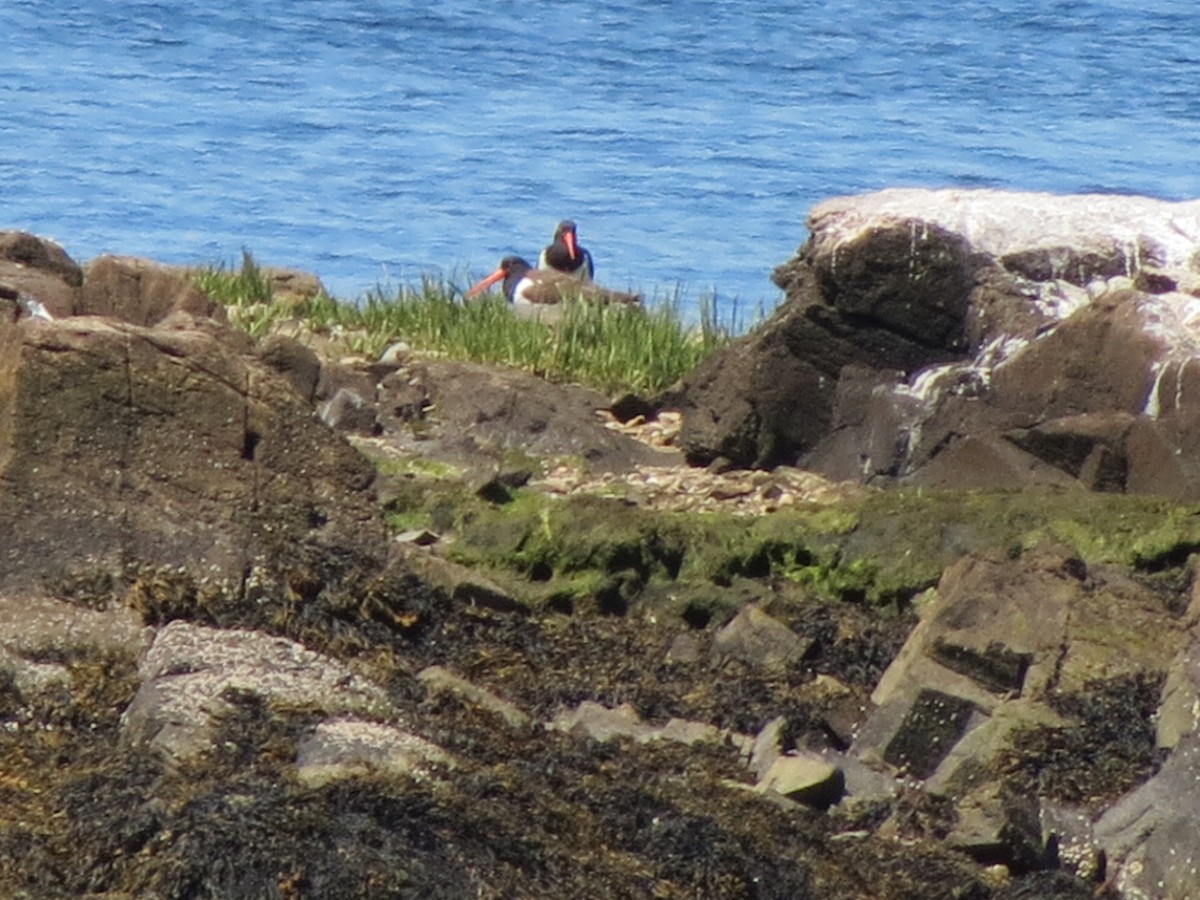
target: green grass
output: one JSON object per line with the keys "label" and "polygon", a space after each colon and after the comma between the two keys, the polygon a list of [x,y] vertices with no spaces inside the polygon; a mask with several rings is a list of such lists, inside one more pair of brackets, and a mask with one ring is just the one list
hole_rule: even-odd
{"label": "green grass", "polygon": [[504,300],[492,296],[463,303],[460,290],[447,282],[426,278],[419,285],[371,291],[358,302],[339,301],[323,295],[296,302],[277,303],[272,296],[271,283],[249,253],[244,253],[241,268],[211,267],[194,275],[195,283],[213,299],[223,304],[235,325],[260,338],[284,321],[299,319],[313,331],[342,337],[348,350],[374,359],[390,344],[403,340],[411,349],[474,362],[503,364],[531,371],[550,380],[580,383],[611,393],[627,390],[646,395],[666,388],[730,339],[730,331],[718,324],[714,301],[702,301],[698,326],[685,325],[678,296],[657,302],[644,309],[567,303],[558,322],[549,325],[516,317]]}

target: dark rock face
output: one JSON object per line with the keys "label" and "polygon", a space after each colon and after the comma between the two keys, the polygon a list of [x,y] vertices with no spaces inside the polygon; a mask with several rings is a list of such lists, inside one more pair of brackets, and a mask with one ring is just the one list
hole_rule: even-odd
{"label": "dark rock face", "polygon": [[848,322],[872,323],[925,345],[955,350],[964,349],[968,291],[974,286],[969,244],[965,239],[942,228],[914,219],[867,230],[828,255],[814,255],[809,259],[818,277],[822,295]]}
{"label": "dark rock face", "polygon": [[507,457],[526,454],[542,458],[571,457],[593,472],[626,471],[637,465],[671,465],[679,459],[675,451],[654,449],[606,427],[597,414],[611,405],[601,393],[575,385],[552,385],[534,375],[516,370],[448,360],[414,359],[399,365],[354,367],[325,366],[317,392],[323,419],[340,430],[381,436],[397,446],[421,450],[471,469],[503,468]]}
{"label": "dark rock face", "polygon": [[[101,569],[126,564],[182,566],[219,583],[241,584],[266,557],[311,543],[382,557],[386,543],[369,493],[374,469],[364,458],[313,418],[309,405],[320,365],[309,350],[280,341],[266,345],[258,358],[250,338],[226,327],[224,310],[191,284],[182,270],[135,258],[103,256],[81,269],[56,244],[19,232],[0,232],[0,282],[15,311],[0,326],[0,506],[4,514],[0,583],[9,585],[90,567]],[[26,315],[35,301],[49,316]]]}
{"label": "dark rock face", "polygon": [[693,465],[724,457],[738,466],[798,464],[829,476],[875,483],[967,488],[1045,484],[1194,498],[1200,496],[1200,422],[1193,403],[1195,271],[1200,230],[1176,225],[1196,221],[1192,206],[1132,198],[1068,197],[980,192],[897,190],[821,203],[810,215],[811,237],[794,259],[774,272],[788,300],[764,326],[687,377],[670,398],[684,413],[682,444]]}
{"label": "dark rock face", "polygon": [[[831,432],[843,410],[837,403],[843,370],[910,370],[954,358],[955,352],[891,329],[869,314],[871,300],[855,293],[854,281],[843,290],[849,314],[825,302],[818,279],[810,269],[795,267],[775,276],[789,285],[796,300],[779,308],[767,324],[734,348],[707,358],[673,393],[671,402],[685,412],[681,444],[689,462],[703,466],[722,456],[739,465],[765,467],[795,462],[798,450],[811,448]],[[946,334],[942,305],[935,305],[932,315],[937,333]],[[885,316],[893,316],[897,306],[879,301],[875,304]]]}
{"label": "dark rock face", "polygon": [[27,319],[0,329],[4,362],[0,377],[0,473],[3,532],[0,579],[27,579],[42,573],[135,560],[150,564],[189,564],[216,578],[239,581],[269,545],[313,539],[359,548],[382,547],[382,533],[369,498],[373,469],[360,455],[313,418],[311,409],[283,378],[251,357],[239,354],[205,331],[149,329],[105,319],[81,317],[49,322]]}
{"label": "dark rock face", "polygon": [[882,759],[891,766],[909,776],[923,779],[933,774],[949,752],[965,733],[974,710],[973,704],[969,701],[937,690],[924,688],[909,707],[899,727],[883,751]]}
{"label": "dark rock face", "polygon": [[295,339],[279,335],[270,335],[263,339],[256,349],[256,355],[266,364],[287,379],[300,396],[311,403],[315,399],[322,369],[321,361],[315,352]]}

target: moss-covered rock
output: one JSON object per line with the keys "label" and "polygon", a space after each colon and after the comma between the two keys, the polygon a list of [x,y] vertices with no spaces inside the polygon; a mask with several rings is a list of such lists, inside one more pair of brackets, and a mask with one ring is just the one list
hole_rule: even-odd
{"label": "moss-covered rock", "polygon": [[[663,596],[654,584],[728,586],[740,578],[783,577],[805,586],[818,598],[904,605],[936,582],[944,568],[970,552],[1018,553],[1050,537],[1071,548],[1087,563],[1114,563],[1147,575],[1179,570],[1193,550],[1200,548],[1200,509],[1153,498],[1038,491],[1010,493],[900,491],[870,495],[835,505],[811,505],[750,519],[716,512],[701,515],[644,509],[613,497],[574,496],[561,499],[523,490],[512,504],[461,508],[460,538],[450,551],[458,561],[487,568],[536,603],[549,596],[579,598],[595,591],[616,573],[633,573],[638,584],[629,600]],[[1158,578],[1166,588],[1171,589],[1169,576]]]}

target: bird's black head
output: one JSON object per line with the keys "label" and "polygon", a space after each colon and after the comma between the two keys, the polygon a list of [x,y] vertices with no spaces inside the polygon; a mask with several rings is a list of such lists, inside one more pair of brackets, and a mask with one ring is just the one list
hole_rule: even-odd
{"label": "bird's black head", "polygon": [[519,278],[532,268],[529,262],[519,256],[511,255],[503,258],[498,266],[509,276]]}

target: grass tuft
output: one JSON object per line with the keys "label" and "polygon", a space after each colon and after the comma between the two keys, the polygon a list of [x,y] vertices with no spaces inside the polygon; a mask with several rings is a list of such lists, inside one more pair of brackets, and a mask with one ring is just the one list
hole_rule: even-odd
{"label": "grass tuft", "polygon": [[492,296],[464,303],[461,290],[448,282],[426,277],[417,285],[369,291],[359,302],[345,302],[323,295],[281,304],[273,298],[271,281],[247,251],[238,270],[220,265],[196,273],[193,280],[208,295],[225,306],[234,324],[256,337],[263,337],[284,321],[300,320],[313,332],[341,337],[349,351],[373,358],[399,340],[415,351],[435,353],[456,359],[521,368],[554,381],[580,383],[612,394],[625,390],[647,395],[667,388],[731,338],[731,330],[718,323],[715,298],[701,301],[698,325],[685,324],[678,294],[644,308],[567,303],[557,321],[546,323],[519,318],[503,299]]}

